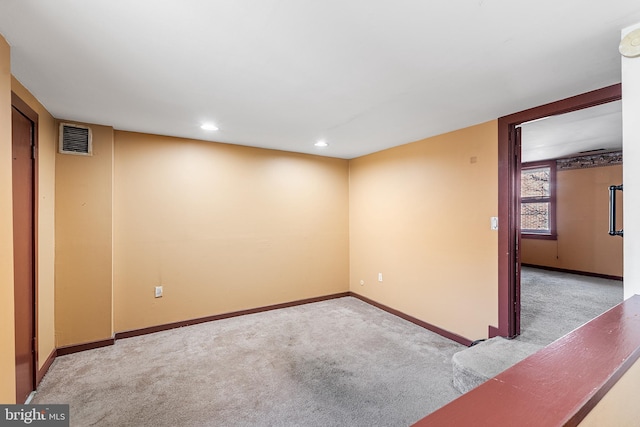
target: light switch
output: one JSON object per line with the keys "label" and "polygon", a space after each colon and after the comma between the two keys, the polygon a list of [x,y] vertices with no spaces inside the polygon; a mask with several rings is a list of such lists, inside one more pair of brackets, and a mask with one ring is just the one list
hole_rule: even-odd
{"label": "light switch", "polygon": [[163,295],[163,286],[156,286],[155,289],[155,297],[158,298],[162,297]]}
{"label": "light switch", "polygon": [[491,217],[491,230],[498,230],[498,217]]}

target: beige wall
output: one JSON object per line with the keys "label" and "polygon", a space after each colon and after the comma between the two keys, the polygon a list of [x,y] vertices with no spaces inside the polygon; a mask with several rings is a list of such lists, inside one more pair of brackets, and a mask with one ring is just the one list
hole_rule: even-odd
{"label": "beige wall", "polygon": [[637,427],[640,419],[640,405],[637,404],[640,393],[640,361],[636,361],[634,364],[625,374],[600,401],[591,411],[579,425],[582,427],[598,427],[605,426],[628,427]]}
{"label": "beige wall", "polygon": [[[628,220],[624,232],[624,275],[625,281],[624,288],[624,299],[629,298],[635,294],[640,294],[640,234],[640,174],[640,122],[638,118],[640,114],[640,57],[630,58],[622,57],[622,87],[623,143],[624,161],[629,167],[624,168],[623,177],[625,188],[625,196],[624,213],[625,217],[632,220]],[[630,32],[640,28],[640,21],[622,30],[621,36],[625,37]]]}
{"label": "beige wall", "polygon": [[0,354],[0,403],[15,403],[15,346],[14,323],[14,290],[13,267],[13,237],[12,200],[12,147],[11,124],[11,92],[10,51],[9,46],[4,38],[0,35],[0,206],[3,206],[0,210],[0,346],[2,350]]}
{"label": "beige wall", "polygon": [[[497,231],[490,230],[490,217],[497,216],[497,120],[362,157],[350,162],[350,207],[351,261],[350,290],[471,340],[487,337],[488,325],[497,325]],[[383,273],[383,283],[377,281],[378,273]]]}
{"label": "beige wall", "polygon": [[55,180],[55,158],[57,137],[55,120],[51,115],[20,82],[12,78],[12,90],[28,105],[38,114],[38,146],[37,165],[38,169],[37,212],[38,227],[37,232],[37,295],[38,312],[37,316],[38,368],[42,367],[55,348],[54,311],[54,259],[55,241],[54,226]]}
{"label": "beige wall", "polygon": [[[522,239],[522,263],[623,277],[623,238],[608,235],[608,186],[622,183],[622,164],[613,166],[557,171],[557,223],[558,237],[557,241],[530,239]],[[621,215],[618,219],[618,228],[622,228]],[[621,214],[623,209],[617,211]]]}
{"label": "beige wall", "polygon": [[[116,332],[341,292],[348,291],[349,252],[348,217],[348,162],[343,160],[175,138],[116,131],[115,174],[114,318]],[[154,299],[154,286],[164,286],[164,297]]]}
{"label": "beige wall", "polygon": [[112,338],[113,333],[112,320],[112,247],[113,131],[111,127],[90,125],[93,136],[93,156],[56,154],[55,177],[55,234],[56,238],[55,257],[55,317],[56,339],[58,347]]}

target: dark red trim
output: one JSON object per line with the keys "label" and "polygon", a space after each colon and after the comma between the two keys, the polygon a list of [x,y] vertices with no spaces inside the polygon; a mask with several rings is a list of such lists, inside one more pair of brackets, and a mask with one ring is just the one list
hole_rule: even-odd
{"label": "dark red trim", "polygon": [[636,295],[575,330],[433,413],[417,422],[415,426],[565,426],[577,426],[602,398],[640,357],[640,296]]}
{"label": "dark red trim", "polygon": [[520,124],[529,121],[551,116],[558,115],[619,100],[622,99],[621,84],[620,83],[553,102],[518,112],[501,118],[509,123]]}
{"label": "dark red trim", "polygon": [[115,333],[114,338],[76,345],[72,345],[58,348],[56,356],[60,356],[93,349],[113,345],[116,340],[148,334],[181,327],[212,321],[272,310],[327,300],[349,296],[349,292],[341,293],[278,304],[217,315],[194,319],[166,324],[145,328]]}
{"label": "dark red trim", "polygon": [[552,271],[554,271],[573,274],[594,277],[612,280],[623,281],[623,277],[619,276],[608,275],[597,273],[575,270],[559,268],[547,266],[543,266],[525,263],[522,263],[522,266]]}
{"label": "dark red trim", "polygon": [[227,313],[188,320],[138,329],[115,333],[115,339],[122,339],[163,331],[176,328],[198,324],[207,322],[263,312],[278,309],[291,307],[306,304],[339,298],[349,296],[350,292],[345,292],[330,295],[311,298],[272,305]]}
{"label": "dark red trim", "polygon": [[14,92],[12,90],[11,95],[11,102],[12,106],[18,110],[26,117],[36,124],[38,123],[38,113],[34,110]]}
{"label": "dark red trim", "polygon": [[562,114],[622,99],[621,84],[611,86],[502,117],[498,119],[498,213],[501,225],[498,231],[498,326],[489,326],[489,337],[498,336],[510,337],[516,334],[516,321],[514,312],[512,308],[517,306],[516,285],[516,263],[515,242],[519,235],[516,219],[513,214],[515,201],[519,195],[513,185],[516,180],[517,169],[514,148],[510,142],[510,131],[514,130],[516,125],[529,121],[549,116]]}
{"label": "dark red trim", "polygon": [[[466,338],[433,325],[360,295],[353,292],[343,292],[340,293],[266,306],[188,320],[121,332],[117,332],[112,339],[63,347],[57,349],[57,353],[53,357],[65,355],[87,350],[113,345],[116,340],[134,337],[192,325],[250,314],[258,313],[278,309],[285,308],[334,299],[351,296],[387,312],[454,341],[467,346],[471,345],[472,341]],[[43,370],[42,377],[46,372],[43,366]]]}
{"label": "dark red trim", "polygon": [[513,278],[515,274],[515,239],[516,239],[513,208],[513,188],[516,172],[512,169],[515,165],[515,149],[510,142],[510,134],[516,126],[503,118],[498,118],[498,214],[501,224],[498,230],[498,326],[489,325],[488,337],[502,336],[507,337],[514,335],[512,331],[515,327],[511,319],[512,313],[511,295],[514,282]]}
{"label": "dark red trim", "polygon": [[50,354],[43,365],[38,371],[37,369],[36,382],[36,387],[38,386],[44,376],[45,376],[49,369],[51,365],[57,356],[57,349],[54,349]]}
{"label": "dark red trim", "polygon": [[489,325],[488,330],[488,337],[491,338],[498,336],[501,336],[501,332],[497,327]]}
{"label": "dark red trim", "polygon": [[522,163],[522,170],[529,169],[534,169],[544,167],[551,167],[555,168],[556,166],[556,160],[540,160],[542,161],[537,161]]}
{"label": "dark red trim", "polygon": [[134,337],[197,324],[240,316],[296,306],[350,296],[354,297],[362,301],[438,334],[461,344],[468,346],[473,342],[469,339],[445,330],[365,297],[353,292],[343,292],[334,294],[255,308],[199,318],[194,319],[121,332],[117,332],[112,339],[58,348],[57,351],[57,356],[59,356],[106,346],[113,345],[116,340]]}
{"label": "dark red trim", "polygon": [[57,348],[57,356],[61,356],[93,349],[109,346],[115,344],[115,339],[113,338],[81,344],[61,347]]}
{"label": "dark red trim", "polygon": [[542,234],[530,233],[522,232],[521,234],[521,238],[526,239],[551,240],[557,240],[557,234]]}
{"label": "dark red trim", "polygon": [[365,297],[353,292],[349,292],[350,296],[354,297],[380,309],[417,325],[466,346],[471,346],[472,341],[466,338],[438,327],[392,308]]}

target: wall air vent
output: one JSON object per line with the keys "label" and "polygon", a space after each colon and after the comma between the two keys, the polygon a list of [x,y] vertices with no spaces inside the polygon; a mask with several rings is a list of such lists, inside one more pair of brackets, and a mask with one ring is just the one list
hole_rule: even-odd
{"label": "wall air vent", "polygon": [[76,124],[60,123],[59,146],[59,152],[63,154],[92,155],[92,138],[91,129],[85,126],[77,125]]}

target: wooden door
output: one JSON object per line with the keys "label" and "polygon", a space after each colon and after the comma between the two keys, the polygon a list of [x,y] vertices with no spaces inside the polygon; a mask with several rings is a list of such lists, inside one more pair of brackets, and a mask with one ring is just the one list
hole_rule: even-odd
{"label": "wooden door", "polygon": [[14,256],[15,329],[16,373],[16,402],[20,404],[25,402],[30,393],[35,389],[35,255],[34,232],[35,227],[34,214],[34,152],[34,122],[14,107],[12,111],[12,141],[13,209]]}

